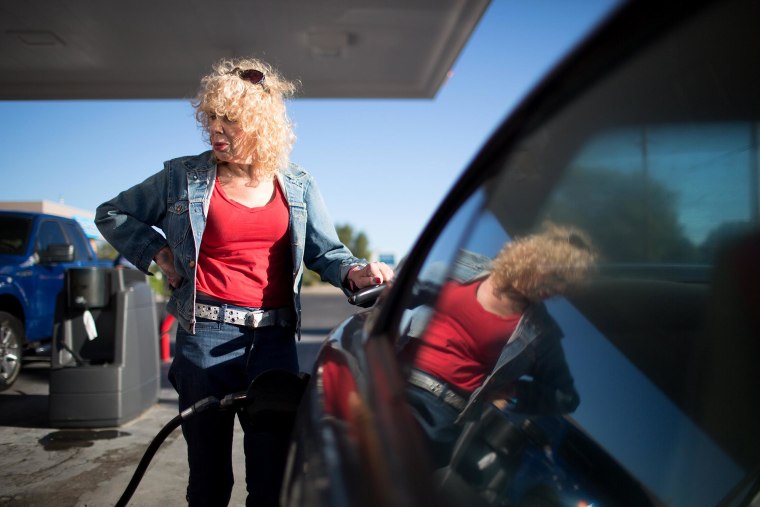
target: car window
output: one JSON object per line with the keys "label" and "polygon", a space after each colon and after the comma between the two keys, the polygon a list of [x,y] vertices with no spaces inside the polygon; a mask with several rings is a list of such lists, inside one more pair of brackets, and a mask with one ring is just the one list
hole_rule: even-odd
{"label": "car window", "polygon": [[[760,73],[734,49],[740,40],[749,53],[760,50],[752,21],[760,14],[752,2],[731,2],[712,7],[637,54],[513,145],[470,201],[479,207],[456,238],[447,237],[448,257],[433,254],[418,273],[417,284],[430,290],[423,305],[407,305],[399,340],[399,358],[408,381],[410,405],[426,439],[443,494],[453,498],[476,498],[488,505],[582,505],[714,505],[744,490],[760,464],[760,410],[755,400],[760,386],[757,293],[760,277],[759,178]],[[483,291],[528,301],[505,315],[482,296]],[[525,271],[550,284],[545,298],[517,277]],[[437,273],[436,284],[426,284],[430,272]]]}
{"label": "car window", "polygon": [[40,252],[44,251],[51,245],[56,245],[67,244],[67,241],[63,231],[57,222],[50,220],[45,220],[40,225],[39,234],[37,240],[37,251]]}
{"label": "car window", "polygon": [[87,247],[85,240],[80,231],[79,226],[73,223],[66,223],[65,226],[67,234],[70,239],[70,243],[74,245],[74,250],[75,260],[80,261],[87,261],[95,259],[91,256],[90,251]]}
{"label": "car window", "polygon": [[21,255],[25,252],[28,242],[32,223],[30,219],[21,217],[7,216],[0,216],[0,254]]}
{"label": "car window", "polygon": [[627,263],[690,266],[711,264],[717,249],[728,241],[751,232],[757,216],[757,186],[753,185],[757,169],[757,128],[755,122],[689,122],[681,124],[640,125],[610,130],[595,136],[569,164],[560,186],[553,195],[544,212],[547,217],[564,217],[591,230],[609,262],[623,265]]}
{"label": "car window", "polygon": [[[584,290],[568,300],[552,301],[552,307],[567,336],[564,345],[582,401],[572,417],[659,498],[681,498],[681,505],[714,505],[746,474],[740,464],[748,458],[743,447],[754,437],[734,432],[747,422],[718,424],[704,409],[716,410],[715,387],[700,377],[714,367],[710,339],[718,338],[709,321],[719,302],[715,301],[716,263],[722,263],[722,250],[738,246],[758,225],[750,207],[752,172],[752,126],[746,123],[718,124],[688,122],[683,124],[643,125],[603,132],[593,138],[570,161],[562,177],[538,214],[539,220],[559,219],[581,226],[593,237],[602,257],[598,277]],[[700,469],[694,463],[710,463],[710,468]],[[744,419],[746,415],[732,411],[732,416]],[[741,384],[731,386],[741,391]]]}
{"label": "car window", "polygon": [[431,310],[440,289],[447,277],[450,266],[454,265],[462,238],[472,226],[478,222],[477,218],[485,199],[485,192],[477,191],[466,200],[449,219],[445,226],[438,236],[421,268],[420,273],[402,305],[404,310],[401,316],[401,322],[396,347],[399,351],[404,348],[411,337],[416,337],[424,330],[431,315]]}

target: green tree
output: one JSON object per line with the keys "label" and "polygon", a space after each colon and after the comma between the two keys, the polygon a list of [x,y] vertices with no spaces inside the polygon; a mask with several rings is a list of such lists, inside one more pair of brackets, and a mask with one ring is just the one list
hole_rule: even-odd
{"label": "green tree", "polygon": [[369,240],[367,236],[363,231],[359,231],[355,234],[352,226],[346,223],[336,225],[336,231],[341,242],[348,247],[355,256],[368,259],[371,255],[371,251],[369,249]]}
{"label": "green tree", "polygon": [[567,174],[561,188],[553,197],[545,215],[546,219],[559,223],[573,224],[589,232],[595,244],[606,261],[621,262],[692,262],[696,255],[696,248],[687,238],[679,221],[677,206],[678,195],[661,183],[640,173],[625,173],[613,170],[576,167]]}

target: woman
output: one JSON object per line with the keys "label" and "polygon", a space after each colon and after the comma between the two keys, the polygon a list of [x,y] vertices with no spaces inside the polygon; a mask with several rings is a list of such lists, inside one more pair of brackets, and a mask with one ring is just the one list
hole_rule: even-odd
{"label": "woman", "polygon": [[[457,422],[477,416],[480,402],[509,399],[513,410],[530,413],[553,414],[573,412],[578,405],[579,398],[561,346],[562,331],[543,306],[543,300],[565,293],[569,286],[581,282],[593,266],[596,258],[584,233],[572,228],[548,225],[545,231],[518,239],[506,244],[494,260],[489,271],[481,275],[468,271],[467,266],[459,266],[460,281],[452,280],[443,286],[434,313],[421,338],[412,340],[403,353],[412,366],[408,379],[409,383],[408,395],[416,417],[429,439],[435,464],[445,466],[461,428]],[[530,383],[523,380],[526,376],[531,378]]]}
{"label": "woman", "polygon": [[[295,336],[300,333],[300,287],[305,266],[319,273],[322,279],[347,291],[385,282],[394,276],[389,266],[356,258],[339,240],[315,182],[307,172],[287,160],[294,138],[283,100],[294,92],[294,85],[284,79],[270,66],[256,59],[220,60],[203,80],[193,104],[197,119],[207,132],[212,151],[165,162],[163,170],[98,207],[95,221],[105,238],[140,270],[147,273],[150,262],[155,261],[174,290],[166,309],[179,320],[175,356],[168,376],[179,394],[180,412],[208,395],[220,398],[229,393],[245,390],[255,376],[268,369],[283,369],[298,373]],[[225,411],[207,411],[182,424],[187,443],[190,474],[187,498],[191,505],[228,505],[233,482],[231,451],[234,415]],[[276,505],[284,465],[288,435],[257,432],[241,417],[245,438],[247,505]]]}

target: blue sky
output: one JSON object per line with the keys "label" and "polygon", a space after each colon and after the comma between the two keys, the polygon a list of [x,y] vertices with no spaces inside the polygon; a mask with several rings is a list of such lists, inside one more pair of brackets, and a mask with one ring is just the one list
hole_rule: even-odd
{"label": "blue sky", "polygon": [[[296,125],[297,142],[291,158],[315,176],[335,223],[349,223],[368,234],[374,254],[393,253],[397,259],[407,252],[448,190],[489,135],[534,85],[616,3],[612,0],[494,0],[453,67],[453,74],[432,100],[356,100],[296,99],[290,103],[290,114]],[[180,100],[135,101],[56,101],[0,102],[0,148],[5,155],[0,200],[50,200],[89,210],[160,169],[164,160],[207,150],[188,103]]]}

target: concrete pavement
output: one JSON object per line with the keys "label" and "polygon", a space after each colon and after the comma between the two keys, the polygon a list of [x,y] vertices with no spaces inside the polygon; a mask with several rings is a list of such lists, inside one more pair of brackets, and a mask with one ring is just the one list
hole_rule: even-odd
{"label": "concrete pavement", "polygon": [[[128,484],[145,450],[159,430],[177,414],[177,395],[170,386],[162,385],[158,403],[137,418],[117,428],[89,429],[85,430],[14,426],[0,428],[0,467],[3,472],[0,481],[0,506],[16,507],[49,506],[103,506],[114,505]],[[181,505],[184,498],[187,476],[184,441],[178,428],[166,440],[154,458],[130,504],[137,506]],[[245,491],[236,484],[232,505],[245,505]],[[236,470],[242,462],[240,456],[235,456]],[[166,378],[167,365],[162,365],[162,379]],[[46,365],[36,365],[33,369],[45,369]],[[235,452],[240,447],[236,441]]]}
{"label": "concrete pavement", "polygon": [[[0,394],[0,507],[42,507],[57,506],[96,507],[114,505],[128,485],[136,467],[153,438],[178,413],[176,393],[167,381],[168,363],[162,365],[159,401],[139,417],[117,428],[85,429],[59,429],[49,427],[47,420],[47,404],[49,367],[47,363],[27,365],[22,372],[22,378],[11,389]],[[153,459],[129,505],[149,507],[183,505],[188,474],[185,443],[179,428],[170,434]],[[334,288],[307,289],[304,293],[304,338],[298,348],[302,371],[310,371],[314,355],[327,330],[357,309],[345,303],[345,297]],[[233,461],[236,480],[230,505],[245,505],[244,462],[242,451],[242,431],[237,424],[234,432]]]}

